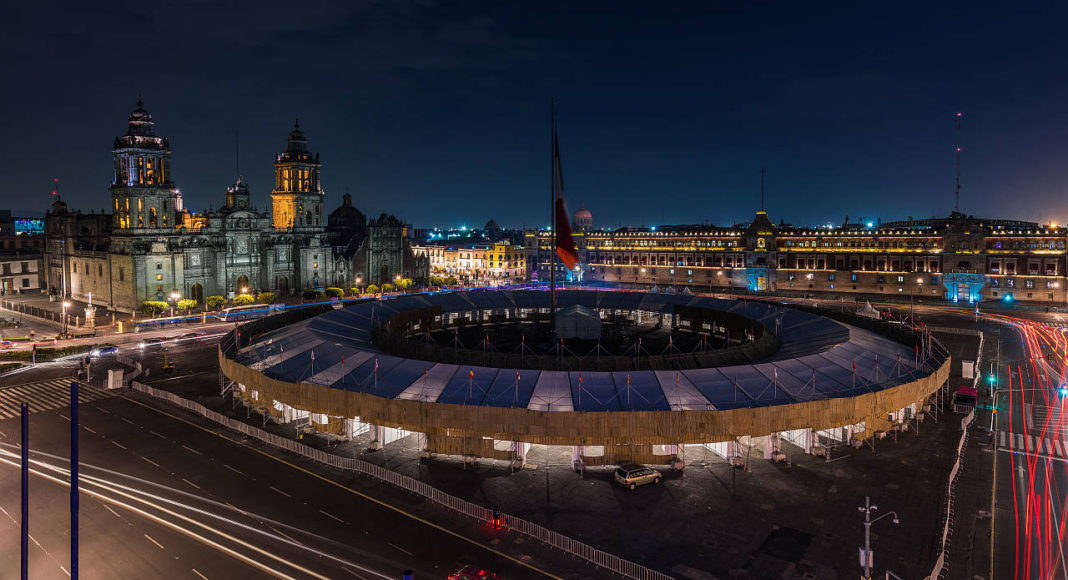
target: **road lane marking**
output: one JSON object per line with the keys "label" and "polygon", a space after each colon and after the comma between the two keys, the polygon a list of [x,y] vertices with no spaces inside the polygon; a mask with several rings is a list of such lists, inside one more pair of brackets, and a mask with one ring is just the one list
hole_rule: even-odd
{"label": "road lane marking", "polygon": [[124,417],[121,417],[121,420],[128,423],[129,424],[137,426],[137,424]]}
{"label": "road lane marking", "polygon": [[196,454],[200,455],[202,454],[198,451],[194,449],[183,444],[182,447]]}
{"label": "road lane marking", "polygon": [[225,467],[243,476],[247,476],[247,475],[233,467],[228,465],[229,464],[224,464],[224,468]]}
{"label": "road lane marking", "polygon": [[321,509],[318,512],[337,521],[341,523],[345,523],[345,521],[340,518]]}
{"label": "road lane marking", "polygon": [[141,458],[145,461],[157,467],[159,467],[161,466],[157,463],[151,460],[146,457],[142,456]]}
{"label": "road lane marking", "polygon": [[150,430],[150,433],[164,439],[166,439],[166,437],[154,431]]}
{"label": "road lane marking", "polygon": [[272,486],[269,486],[270,489],[288,498],[289,498],[293,497],[291,495],[283,491]]}
{"label": "road lane marking", "polygon": [[148,535],[147,534],[143,534],[145,538],[146,538],[154,544],[161,550],[165,549],[164,546]]}
{"label": "road lane marking", "polygon": [[[1028,452],[1022,450],[1000,449],[1001,451],[1017,455],[1046,459],[1068,463],[1068,459]],[[1022,472],[1019,474],[1022,480],[1024,476]]]}
{"label": "road lane marking", "polygon": [[91,428],[87,426],[83,426],[84,429],[94,434],[98,433],[97,432]]}
{"label": "road lane marking", "polygon": [[198,489],[200,489],[200,486],[184,478],[182,478],[183,481],[192,486]]}
{"label": "road lane marking", "polygon": [[100,411],[108,414],[112,414],[112,412],[106,409],[97,407],[99,408],[97,409],[100,410]]}
{"label": "road lane marking", "polygon": [[[124,395],[119,395],[122,399],[180,422],[229,442],[243,447],[266,458],[277,462],[333,486],[434,529],[508,560],[522,567],[536,572],[554,580],[563,580],[561,577],[544,570],[529,562],[506,553],[489,544],[473,539],[445,526],[428,520],[402,508],[355,489],[315,472],[224,434],[225,426],[218,425],[218,431],[209,428]],[[258,567],[255,561],[236,556],[243,561]]]}
{"label": "road lane marking", "polygon": [[342,568],[354,576],[362,580],[366,580],[367,579],[363,576],[345,566],[342,566]]}
{"label": "road lane marking", "polygon": [[103,507],[113,514],[115,516],[120,518],[122,517],[105,503],[102,503]]}
{"label": "road lane marking", "polygon": [[59,416],[68,421],[70,421],[70,418],[62,414],[59,414]]}
{"label": "road lane marking", "polygon": [[414,555],[410,552],[392,543],[387,544],[395,548],[400,551],[401,551],[410,556]]}
{"label": "road lane marking", "polygon": [[209,579],[193,567],[192,571],[200,578],[204,580],[209,580]]}
{"label": "road lane marking", "polygon": [[111,443],[125,450],[128,448],[125,446],[113,440],[111,440]]}

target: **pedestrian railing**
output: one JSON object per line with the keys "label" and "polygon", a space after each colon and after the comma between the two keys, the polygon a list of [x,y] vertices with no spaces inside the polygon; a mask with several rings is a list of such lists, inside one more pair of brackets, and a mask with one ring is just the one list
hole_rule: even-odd
{"label": "pedestrian railing", "polygon": [[[212,421],[273,446],[338,469],[358,472],[417,494],[433,502],[481,522],[493,522],[495,511],[451,495],[418,480],[362,460],[339,456],[306,446],[290,438],[276,435],[213,411],[200,404],[134,381],[130,384],[134,390],[181,407]],[[499,513],[500,522],[505,527],[538,540],[551,547],[561,550],[595,565],[628,578],[643,580],[671,580],[672,577],[634,562],[623,559],[523,519]]]}
{"label": "pedestrian railing", "polygon": [[953,498],[957,477],[962,467],[963,452],[968,436],[968,428],[974,417],[974,410],[963,418],[961,424],[962,434],[957,449],[957,457],[951,470],[946,488],[945,511],[945,520],[942,537],[939,546],[939,554],[931,573],[925,580],[938,580],[945,571],[953,524],[954,509]]}

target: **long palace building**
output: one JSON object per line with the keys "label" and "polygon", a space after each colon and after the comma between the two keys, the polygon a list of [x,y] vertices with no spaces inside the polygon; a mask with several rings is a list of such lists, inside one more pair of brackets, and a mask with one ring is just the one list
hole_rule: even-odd
{"label": "long palace building", "polygon": [[[703,226],[677,226],[594,230],[588,210],[573,219],[581,266],[569,273],[557,262],[557,279],[667,289],[699,291],[746,291],[751,293],[922,296],[939,297],[952,302],[978,302],[983,300],[1026,301],[1064,304],[1066,300],[1065,251],[1068,229],[1015,220],[985,219],[956,215],[946,218],[827,228],[802,228],[773,224],[765,211],[757,212],[751,224],[726,228]],[[548,279],[550,237],[546,231],[526,232],[527,269],[543,281]]]}

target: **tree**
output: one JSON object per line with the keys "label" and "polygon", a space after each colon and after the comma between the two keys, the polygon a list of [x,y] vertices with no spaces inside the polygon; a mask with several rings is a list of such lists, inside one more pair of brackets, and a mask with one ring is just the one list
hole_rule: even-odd
{"label": "tree", "polygon": [[376,285],[372,284],[368,286],[367,285],[366,291],[367,293],[372,294],[377,294],[380,292],[380,288]]}
{"label": "tree", "polygon": [[395,288],[393,284],[389,283],[384,283],[381,287],[382,292],[385,293],[392,292]]}
{"label": "tree", "polygon": [[327,287],[325,291],[326,296],[330,298],[340,298],[345,294],[341,288],[333,287]]}
{"label": "tree", "polygon": [[256,296],[256,301],[261,304],[273,304],[276,300],[276,295],[272,292],[261,292]]}
{"label": "tree", "polygon": [[222,296],[208,296],[206,299],[206,303],[207,307],[211,310],[216,310],[222,307],[226,303],[226,299]]}
{"label": "tree", "polygon": [[235,296],[233,300],[233,305],[238,306],[250,305],[255,302],[255,298],[250,294],[242,293]]}
{"label": "tree", "polygon": [[305,299],[312,300],[319,299],[323,297],[323,292],[319,290],[313,289],[309,289],[302,292],[302,297]]}
{"label": "tree", "polygon": [[352,296],[359,296],[361,293],[361,289],[357,287],[353,287],[349,289]]}
{"label": "tree", "polygon": [[197,306],[197,301],[193,299],[179,299],[176,304],[177,309],[184,311],[189,311],[193,309]]}
{"label": "tree", "polygon": [[167,302],[161,301],[144,301],[141,306],[141,309],[144,314],[151,316],[157,316],[168,310],[169,306]]}
{"label": "tree", "polygon": [[445,279],[445,284],[449,286],[456,286],[457,284],[457,280],[454,276],[450,276]]}
{"label": "tree", "polygon": [[397,281],[397,285],[400,289],[405,290],[413,286],[414,280],[410,278],[402,278]]}

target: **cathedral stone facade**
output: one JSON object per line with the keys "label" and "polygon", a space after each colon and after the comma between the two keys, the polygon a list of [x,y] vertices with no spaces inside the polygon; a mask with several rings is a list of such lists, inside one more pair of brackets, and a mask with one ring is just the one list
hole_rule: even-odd
{"label": "cathedral stone facade", "polygon": [[344,204],[330,216],[331,228],[323,218],[324,192],[320,184],[320,157],[310,152],[298,123],[289,134],[286,150],[275,157],[275,182],[269,211],[259,212],[252,204],[249,185],[240,178],[225,191],[225,203],[219,210],[197,215],[186,210],[172,175],[168,139],[155,135],[153,118],[140,102],[130,114],[127,133],[115,139],[111,215],[71,211],[63,201],[56,201],[46,215],[45,282],[50,293],[126,312],[134,311],[146,300],[168,300],[174,292],[202,303],[206,296],[217,295],[232,298],[235,294],[271,291],[283,298],[306,289],[335,285],[345,288],[362,283],[380,283],[382,276],[425,277],[427,264],[411,255],[404,227],[380,227],[379,222],[401,223],[392,215],[367,224],[346,193]]}

